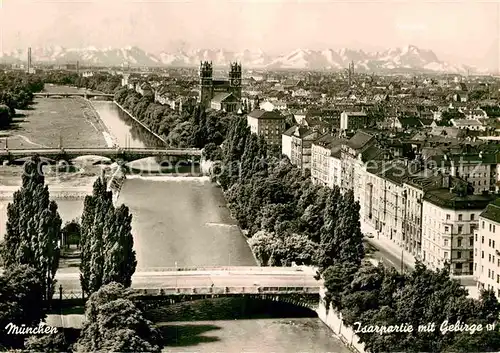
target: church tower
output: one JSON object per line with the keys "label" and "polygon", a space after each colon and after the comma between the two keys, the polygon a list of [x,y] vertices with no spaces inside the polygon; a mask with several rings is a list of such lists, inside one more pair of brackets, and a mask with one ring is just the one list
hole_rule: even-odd
{"label": "church tower", "polygon": [[204,62],[200,62],[199,76],[200,80],[199,84],[200,86],[200,97],[199,97],[201,105],[206,108],[210,107],[210,102],[212,98],[212,91],[213,87],[212,82],[213,68],[211,62],[206,61]]}
{"label": "church tower", "polygon": [[242,93],[241,80],[242,74],[241,65],[236,62],[230,64],[229,80],[230,88],[230,92],[239,100],[241,100]]}

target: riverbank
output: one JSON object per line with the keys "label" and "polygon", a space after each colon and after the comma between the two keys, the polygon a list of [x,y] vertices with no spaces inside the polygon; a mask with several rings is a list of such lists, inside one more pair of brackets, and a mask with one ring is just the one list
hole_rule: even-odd
{"label": "riverbank", "polygon": [[159,139],[164,143],[167,145],[168,145],[165,139],[160,136],[154,132],[146,125],[135,117],[127,110],[121,105],[117,102],[117,101],[113,100],[113,103],[117,106],[131,118],[140,125],[153,135]]}
{"label": "riverbank", "polygon": [[[98,126],[102,133],[108,147],[118,147],[118,142],[116,138],[110,131],[101,118],[99,114],[90,100],[84,99],[88,107],[92,114],[91,114],[85,109],[84,114],[89,121],[92,126],[97,129],[96,126]],[[95,124],[91,121],[94,120]]]}
{"label": "riverbank", "polygon": [[100,147],[109,147],[104,134],[110,134],[102,125],[99,117],[84,99],[80,97],[59,99],[49,98],[36,98],[30,110],[17,110],[18,113],[9,129],[0,131],[0,149],[6,148],[13,149],[46,148],[58,148],[60,144],[67,148],[75,148],[87,146]]}

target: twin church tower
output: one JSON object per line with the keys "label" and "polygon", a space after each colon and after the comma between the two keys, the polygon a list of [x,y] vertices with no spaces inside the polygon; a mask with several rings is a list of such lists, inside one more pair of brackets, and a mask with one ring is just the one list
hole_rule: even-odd
{"label": "twin church tower", "polygon": [[199,96],[201,105],[208,109],[210,107],[213,100],[217,103],[223,103],[224,101],[239,102],[241,101],[242,88],[241,84],[242,72],[241,65],[236,62],[230,64],[229,79],[213,79],[213,67],[212,62],[205,61],[200,63],[199,75],[200,81],[199,83],[200,87],[200,96]]}

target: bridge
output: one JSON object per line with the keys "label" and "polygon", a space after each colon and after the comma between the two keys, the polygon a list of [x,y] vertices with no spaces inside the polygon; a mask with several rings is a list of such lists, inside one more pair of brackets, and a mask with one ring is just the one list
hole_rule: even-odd
{"label": "bridge", "polygon": [[99,97],[107,97],[112,98],[115,96],[112,94],[101,93],[95,92],[96,93],[90,92],[67,92],[63,93],[47,92],[40,92],[32,94],[35,97],[42,97],[46,98],[55,97],[65,97],[63,98],[72,97],[83,97],[87,99],[88,98]]}
{"label": "bridge", "polygon": [[[228,267],[182,268],[138,269],[132,279],[132,287],[136,296],[143,300],[152,302],[165,301],[169,303],[225,296],[243,296],[289,302],[302,306],[313,308],[319,303],[320,290],[324,281],[313,278],[316,272],[313,268],[303,267],[241,267]],[[80,286],[79,273],[66,273],[59,271],[56,276],[58,288],[54,295],[54,299],[67,300],[81,300],[83,296]]]}
{"label": "bridge", "polygon": [[188,148],[99,148],[42,148],[38,149],[25,149],[9,150],[11,149],[0,150],[0,162],[6,161],[13,162],[36,155],[46,158],[50,162],[55,162],[61,160],[69,161],[78,157],[87,156],[97,156],[109,158],[114,161],[119,160],[130,162],[136,160],[148,157],[159,157],[163,158],[170,157],[180,157],[188,159],[192,159],[195,157],[201,157],[202,149]]}

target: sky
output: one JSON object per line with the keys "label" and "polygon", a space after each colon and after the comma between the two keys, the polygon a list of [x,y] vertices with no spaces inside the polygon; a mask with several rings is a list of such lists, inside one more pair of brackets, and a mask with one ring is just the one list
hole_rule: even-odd
{"label": "sky", "polygon": [[222,48],[230,50],[258,49],[275,54],[284,53],[298,48],[317,49],[339,49],[343,47],[373,51],[411,44],[423,49],[432,49],[442,60],[496,70],[500,70],[500,0],[488,1],[468,0],[446,1],[406,1],[264,0],[134,0],[64,0],[0,0],[0,51],[54,45],[66,47],[114,47],[137,46],[152,53],[175,50],[181,48]]}

